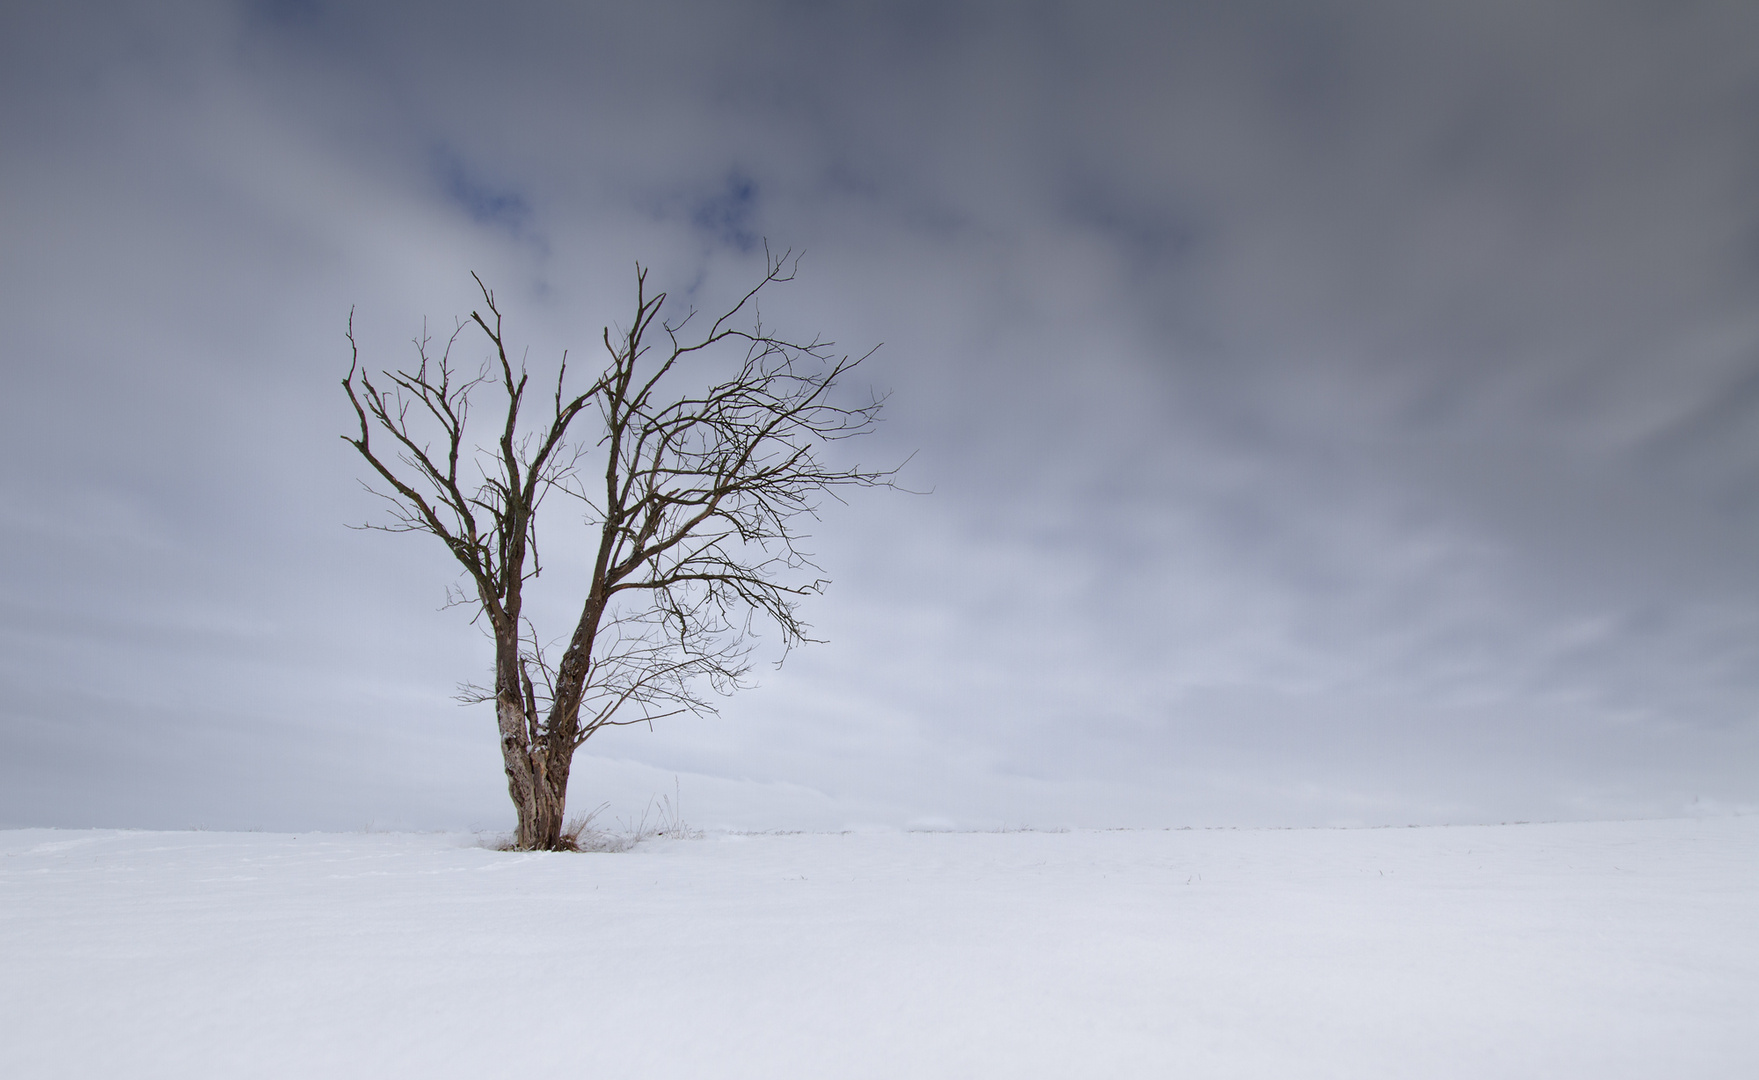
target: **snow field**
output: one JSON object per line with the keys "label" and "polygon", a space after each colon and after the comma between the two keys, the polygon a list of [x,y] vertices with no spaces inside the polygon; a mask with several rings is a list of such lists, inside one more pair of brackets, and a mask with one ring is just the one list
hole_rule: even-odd
{"label": "snow field", "polygon": [[495,853],[457,835],[304,835],[28,830],[0,832],[0,1072],[5,1077],[497,1077],[529,1071],[581,1077],[1621,1077],[1759,1077],[1759,818],[1408,829],[734,835],[646,843],[625,854],[551,855]]}

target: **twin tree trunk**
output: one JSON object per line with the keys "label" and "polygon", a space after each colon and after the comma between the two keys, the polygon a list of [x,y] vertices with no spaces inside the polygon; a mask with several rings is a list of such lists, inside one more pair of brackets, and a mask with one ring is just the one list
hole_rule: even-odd
{"label": "twin tree trunk", "polygon": [[520,850],[562,850],[573,845],[563,840],[567,789],[573,757],[578,745],[580,704],[603,604],[595,593],[589,600],[556,673],[548,721],[539,725],[537,704],[514,618],[495,618],[496,663],[495,700],[497,726],[510,796],[516,811],[515,847]]}
{"label": "twin tree trunk", "polygon": [[516,811],[515,847],[521,850],[555,850],[561,846],[567,787],[573,754],[572,744],[555,753],[548,740],[534,739],[521,684],[522,668],[518,661],[519,643],[517,636],[496,633],[496,716],[509,793]]}

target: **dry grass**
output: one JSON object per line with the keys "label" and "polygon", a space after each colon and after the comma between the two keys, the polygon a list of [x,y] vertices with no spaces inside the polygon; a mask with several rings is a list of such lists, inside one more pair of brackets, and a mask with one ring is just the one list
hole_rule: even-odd
{"label": "dry grass", "polygon": [[[703,833],[683,820],[677,782],[672,796],[662,794],[649,802],[639,819],[620,819],[617,828],[604,828],[598,822],[610,803],[601,804],[588,813],[569,818],[561,833],[560,850],[594,853],[620,853],[629,851],[642,842],[657,839],[700,839]],[[501,851],[516,851],[512,835],[497,835],[484,841],[484,846]]]}

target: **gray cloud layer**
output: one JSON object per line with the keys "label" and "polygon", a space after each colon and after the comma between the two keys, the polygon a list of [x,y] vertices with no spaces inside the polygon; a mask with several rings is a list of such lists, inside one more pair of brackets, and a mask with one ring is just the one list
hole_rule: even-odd
{"label": "gray cloud layer", "polygon": [[504,814],[488,719],[446,700],[487,658],[458,612],[434,613],[449,573],[440,550],[340,527],[370,514],[343,443],[341,326],[351,306],[376,361],[398,364],[425,315],[442,327],[469,308],[469,269],[497,284],[536,365],[589,345],[623,307],[635,259],[705,307],[747,280],[761,239],[809,250],[802,281],[766,313],[858,348],[885,340],[869,376],[893,394],[890,420],[863,457],[912,460],[906,480],[934,494],[867,499],[826,514],[819,547],[838,584],[811,614],[832,644],[799,653],[713,720],[616,733],[588,750],[574,798],[637,806],[677,775],[704,819],[762,826],[941,819],[964,823],[1384,822],[1661,813],[1759,802],[1759,579],[1759,198],[1759,12],[1744,4],[1358,4],[1202,5],[652,5],[631,9],[289,4],[77,8],[6,14],[0,63],[4,345],[0,821],[162,825],[496,824]]}

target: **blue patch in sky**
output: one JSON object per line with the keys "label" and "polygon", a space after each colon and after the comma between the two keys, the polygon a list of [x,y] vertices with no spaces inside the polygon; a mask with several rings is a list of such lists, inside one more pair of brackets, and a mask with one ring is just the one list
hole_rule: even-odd
{"label": "blue patch in sky", "polygon": [[436,170],[443,191],[449,200],[465,211],[476,223],[497,226],[512,232],[520,232],[530,219],[532,212],[529,202],[518,191],[492,184],[471,172],[457,155],[443,149],[435,153]]}
{"label": "blue patch in sky", "polygon": [[1199,223],[1166,205],[1154,206],[1136,204],[1096,183],[1077,183],[1065,196],[1062,209],[1071,219],[1107,237],[1123,251],[1139,273],[1159,273],[1172,269],[1191,256],[1201,237]]}
{"label": "blue patch in sky", "polygon": [[752,227],[757,198],[757,187],[751,179],[736,171],[728,174],[720,190],[695,204],[691,213],[691,221],[694,226],[742,252],[752,251],[759,242],[759,237]]}

